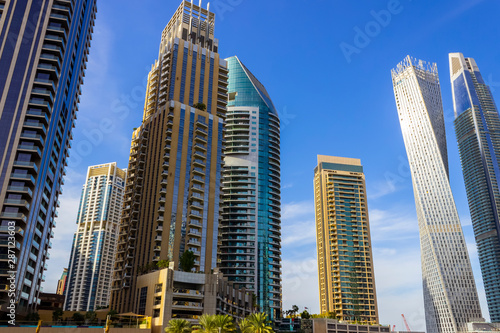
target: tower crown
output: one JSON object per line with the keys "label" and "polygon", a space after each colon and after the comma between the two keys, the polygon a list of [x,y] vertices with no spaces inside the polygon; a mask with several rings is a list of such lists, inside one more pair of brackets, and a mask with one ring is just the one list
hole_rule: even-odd
{"label": "tower crown", "polygon": [[200,0],[198,5],[194,5],[193,1],[183,1],[163,31],[162,34],[161,51],[170,40],[177,38],[185,40],[214,52],[218,52],[218,40],[214,38],[215,18],[215,14],[209,11],[210,5],[209,2],[206,9],[202,8],[202,1]]}

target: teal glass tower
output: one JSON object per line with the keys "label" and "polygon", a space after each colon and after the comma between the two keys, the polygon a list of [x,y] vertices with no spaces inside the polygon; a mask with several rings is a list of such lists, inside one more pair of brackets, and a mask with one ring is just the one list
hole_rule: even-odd
{"label": "teal glass tower", "polygon": [[484,283],[490,318],[492,322],[500,322],[500,191],[499,187],[500,175],[500,118],[489,87],[485,83],[474,59],[465,57],[460,53],[451,53],[449,57],[455,116],[455,128],[461,159],[463,173],[481,269]]}
{"label": "teal glass tower", "polygon": [[272,321],[281,317],[281,248],[280,161],[280,126],[278,114],[265,88],[236,56],[227,59],[229,71],[229,92],[228,111],[226,121],[226,149],[225,166],[223,170],[223,209],[220,227],[219,250],[219,266],[224,275],[237,286],[251,290],[256,294],[259,311],[266,312]]}
{"label": "teal glass tower", "polygon": [[26,1],[2,0],[0,4],[0,40],[3,44],[0,50],[0,250],[0,312],[11,312],[13,304],[17,313],[34,312],[40,303],[39,295],[49,255],[57,214],[58,200],[65,173],[81,91],[96,13],[96,0],[50,0]]}

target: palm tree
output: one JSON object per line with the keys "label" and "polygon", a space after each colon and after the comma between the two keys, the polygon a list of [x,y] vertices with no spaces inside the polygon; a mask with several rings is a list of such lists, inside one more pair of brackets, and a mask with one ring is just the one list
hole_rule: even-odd
{"label": "palm tree", "polygon": [[245,319],[241,319],[238,323],[238,326],[241,333],[251,333],[251,325],[250,321],[246,318],[243,318]]}
{"label": "palm tree", "polygon": [[168,333],[190,333],[192,329],[190,324],[187,320],[183,319],[171,319],[169,322],[168,327],[165,328],[165,332]]}
{"label": "palm tree", "polygon": [[214,320],[219,333],[227,333],[235,331],[235,327],[234,324],[233,319],[231,316],[227,315],[216,315]]}
{"label": "palm tree", "polygon": [[268,320],[267,314],[263,313],[254,313],[247,317],[247,319],[249,322],[249,328],[247,332],[244,333],[274,333],[270,320]]}
{"label": "palm tree", "polygon": [[97,313],[93,311],[89,311],[85,314],[85,318],[88,323],[94,323],[97,319]]}
{"label": "palm tree", "polygon": [[193,332],[198,333],[218,333],[218,328],[216,325],[215,319],[215,315],[203,314],[205,315],[200,316],[199,319],[199,324],[194,327],[193,326],[194,330]]}

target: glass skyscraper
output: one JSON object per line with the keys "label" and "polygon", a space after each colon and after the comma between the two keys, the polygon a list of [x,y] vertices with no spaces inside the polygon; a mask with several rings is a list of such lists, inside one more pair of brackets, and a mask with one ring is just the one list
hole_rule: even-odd
{"label": "glass skyscraper", "polygon": [[149,76],[142,124],[133,132],[124,203],[112,288],[111,307],[119,312],[138,312],[140,294],[136,287],[137,276],[142,274],[162,260],[173,262],[175,270],[179,269],[179,259],[185,251],[190,250],[195,256],[195,271],[209,273],[217,267],[217,253],[222,177],[224,122],[227,109],[228,75],[227,62],[218,55],[218,41],[214,36],[215,14],[188,1],[183,1],[163,31],[160,44],[159,57],[152,66]]}
{"label": "glass skyscraper", "polygon": [[360,160],[358,159],[318,155],[318,164],[314,172],[314,189],[317,244],[319,289],[320,295],[320,309],[322,314],[332,313],[340,320],[350,322],[360,322],[370,324],[378,324],[378,311],[368,212],[365,178]]}
{"label": "glass skyscraper", "polygon": [[[53,0],[23,1],[5,0],[0,2],[0,94],[0,304],[0,311],[5,311],[10,301],[15,300],[17,313],[34,311],[40,302],[39,295],[47,266],[46,262],[57,215],[58,199],[61,189],[75,119],[87,60],[96,12],[95,0]],[[15,271],[15,281],[9,281],[10,271]],[[9,297],[9,290],[16,293],[14,297]],[[15,256],[15,262],[8,259]]]}
{"label": "glass skyscraper", "polygon": [[437,65],[412,58],[408,55],[392,72],[392,80],[401,128],[411,171],[415,202],[419,226],[424,299],[427,333],[454,333],[467,331],[466,323],[482,319],[478,296],[464,236],[450,186],[444,118]]}
{"label": "glass skyscraper", "polygon": [[118,168],[115,163],[110,163],[88,167],[87,180],[83,187],[77,218],[77,230],[74,236],[66,281],[64,310],[69,311],[93,311],[100,307],[108,307],[111,288],[112,275],[118,237],[119,225],[121,217],[126,176],[126,171]]}
{"label": "glass skyscraper", "polygon": [[483,278],[490,317],[492,322],[500,322],[500,191],[499,187],[500,175],[500,121],[498,111],[489,88],[485,83],[474,59],[465,57],[460,53],[451,53],[449,57],[452,88],[455,116],[455,128],[461,159],[463,173],[482,274]]}
{"label": "glass skyscraper", "polygon": [[226,123],[226,148],[223,173],[223,206],[219,244],[220,269],[228,279],[241,288],[246,288],[256,294],[259,310],[267,313],[272,320],[281,318],[281,256],[280,143],[280,126],[278,114],[265,88],[236,56],[227,59],[229,71],[229,99]]}

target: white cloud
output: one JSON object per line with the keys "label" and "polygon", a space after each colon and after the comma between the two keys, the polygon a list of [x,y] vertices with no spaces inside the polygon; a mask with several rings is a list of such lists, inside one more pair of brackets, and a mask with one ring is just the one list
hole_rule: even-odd
{"label": "white cloud", "polygon": [[419,236],[418,223],[416,216],[414,212],[413,208],[408,207],[401,209],[384,210],[378,209],[369,209],[369,217],[372,242],[381,241],[398,241],[406,239],[418,239]]}
{"label": "white cloud", "polygon": [[283,278],[283,310],[291,309],[292,305],[297,305],[302,313],[304,307],[308,307],[308,312],[313,313],[319,313],[319,294],[317,268],[317,262],[315,256],[300,260],[295,260],[291,259],[282,261],[283,269],[282,280]]}
{"label": "white cloud", "polygon": [[319,296],[316,255],[316,239],[314,209],[314,202],[310,201],[296,202],[286,203],[282,205],[282,247],[283,258],[282,262],[283,300],[283,310],[291,309],[292,305],[297,305],[302,312],[304,307],[308,307],[310,313],[319,313]]}
{"label": "white cloud", "polygon": [[308,216],[312,216],[314,219],[314,202],[308,201],[304,201],[302,202],[297,202],[287,203],[282,205],[282,220],[288,220],[295,219],[299,217]]}
{"label": "white cloud", "polygon": [[395,183],[388,180],[384,181],[381,181],[376,184],[371,186],[367,189],[367,193],[368,199],[374,200],[396,192],[398,190],[396,185]]}
{"label": "white cloud", "polygon": [[402,325],[402,320],[401,313],[405,314],[412,330],[425,331],[425,319],[424,315],[420,252],[418,244],[410,248],[402,249],[398,246],[391,247],[390,242],[384,247],[374,247],[373,250],[375,277],[380,323],[387,325],[387,324],[396,325],[398,330],[406,330]]}
{"label": "white cloud", "polygon": [[282,246],[286,246],[291,245],[296,247],[298,243],[301,246],[308,244],[314,243],[316,242],[315,221],[313,220],[306,220],[308,221],[287,223],[286,227],[282,228],[282,238],[281,242]]}
{"label": "white cloud", "polygon": [[462,227],[468,226],[472,226],[472,223],[470,215],[465,215],[467,216],[462,216],[460,219]]}
{"label": "white cloud", "polygon": [[315,224],[314,215],[314,203],[309,201],[305,201],[303,202],[294,202],[282,205],[282,240],[281,242],[283,247],[290,245],[294,246],[294,247],[307,245],[316,242]]}
{"label": "white cloud", "polygon": [[56,227],[54,230],[54,237],[52,240],[53,247],[49,252],[51,258],[47,261],[48,267],[45,284],[43,284],[44,292],[55,292],[57,287],[57,283],[64,269],[68,267],[70,253],[73,239],[73,235],[76,230],[76,221],[82,186],[85,180],[85,174],[81,174],[72,169],[68,169],[68,171],[63,188],[63,193],[59,198],[61,205],[58,211],[60,216],[56,219]]}

